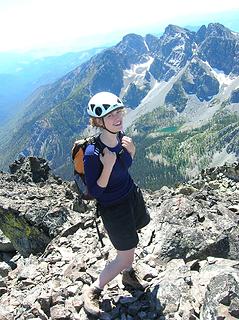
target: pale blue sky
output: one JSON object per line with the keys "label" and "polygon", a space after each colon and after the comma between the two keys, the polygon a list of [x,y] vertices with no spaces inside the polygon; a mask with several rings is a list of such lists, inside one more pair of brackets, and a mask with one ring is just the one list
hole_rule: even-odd
{"label": "pale blue sky", "polygon": [[1,36],[0,51],[6,51],[15,50],[23,52],[27,50],[49,48],[63,50],[70,50],[82,46],[82,48],[89,46],[94,47],[110,40],[112,33],[123,35],[132,32],[137,32],[145,29],[146,33],[150,31],[151,26],[157,26],[160,33],[169,23],[178,24],[192,24],[198,16],[211,15],[228,10],[232,10],[239,9],[239,0],[228,0],[224,1],[216,0],[165,0],[167,1],[153,0],[142,1],[136,0],[118,0],[120,1],[109,0],[0,0],[0,32]]}

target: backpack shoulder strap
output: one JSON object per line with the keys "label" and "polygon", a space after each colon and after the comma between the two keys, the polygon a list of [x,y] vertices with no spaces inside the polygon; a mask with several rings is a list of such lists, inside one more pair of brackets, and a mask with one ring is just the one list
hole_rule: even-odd
{"label": "backpack shoulder strap", "polygon": [[97,147],[99,151],[99,153],[102,153],[104,148],[105,148],[104,144],[102,143],[100,139],[100,135],[99,135],[95,137],[94,136],[94,141],[95,147]]}
{"label": "backpack shoulder strap", "polygon": [[[119,131],[118,134],[118,136],[120,143],[122,142],[122,138],[126,135],[125,134],[123,131]],[[119,153],[120,156],[123,152],[124,154],[124,148],[125,147],[121,146],[122,147]]]}
{"label": "backpack shoulder strap", "polygon": [[[105,145],[101,142],[100,137],[100,135],[96,136],[95,136],[91,138],[91,143],[94,144],[97,149],[98,147],[99,153],[102,153],[104,148],[105,148]],[[125,134],[123,131],[119,131],[121,132],[118,132],[117,136],[118,136],[120,143],[122,139]],[[122,153],[123,151],[123,147],[121,151]]]}
{"label": "backpack shoulder strap", "polygon": [[119,131],[118,134],[117,134],[120,141],[120,143],[123,137],[124,135],[125,137],[125,133],[123,131]]}

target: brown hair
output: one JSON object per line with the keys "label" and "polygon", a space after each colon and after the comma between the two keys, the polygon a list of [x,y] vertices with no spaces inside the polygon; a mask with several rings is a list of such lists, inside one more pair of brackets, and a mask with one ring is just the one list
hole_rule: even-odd
{"label": "brown hair", "polygon": [[99,127],[97,128],[102,127],[102,124],[99,123],[99,119],[102,119],[100,118],[91,117],[89,121],[89,122],[92,127]]}

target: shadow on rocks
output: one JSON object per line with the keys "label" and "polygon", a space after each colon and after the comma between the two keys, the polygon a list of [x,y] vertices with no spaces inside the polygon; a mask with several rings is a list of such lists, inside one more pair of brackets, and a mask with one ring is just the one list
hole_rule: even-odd
{"label": "shadow on rocks", "polygon": [[164,320],[165,318],[163,314],[163,307],[157,297],[157,294],[159,286],[157,286],[151,291],[149,287],[146,291],[133,290],[128,288],[126,290],[130,295],[126,294],[125,296],[118,294],[113,294],[108,298],[103,298],[101,302],[101,308],[103,312],[99,319],[104,320],[108,320],[112,319],[119,320],[155,320]]}

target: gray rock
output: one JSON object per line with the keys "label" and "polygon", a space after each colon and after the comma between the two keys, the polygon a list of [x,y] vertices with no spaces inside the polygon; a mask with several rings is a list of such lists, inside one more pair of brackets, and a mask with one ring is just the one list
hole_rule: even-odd
{"label": "gray rock", "polygon": [[[120,274],[110,283],[102,296],[101,302],[104,313],[101,319],[140,319],[144,320],[155,319],[197,319],[204,320],[220,318],[238,318],[239,285],[238,204],[239,185],[237,180],[238,172],[237,166],[210,169],[195,178],[197,189],[193,181],[183,187],[190,192],[182,192],[167,188],[153,192],[142,190],[151,215],[151,223],[139,233],[140,243],[136,250],[135,267],[142,278],[147,281],[149,286],[144,292],[136,290],[129,290],[122,286]],[[29,180],[19,181],[14,175],[0,174],[0,180],[5,182],[0,194],[0,203],[2,213],[8,201],[11,205],[15,219],[9,219],[12,233],[18,234],[20,221],[22,235],[26,237],[29,228],[36,228],[39,240],[45,234],[51,241],[39,252],[28,251],[28,256],[18,254],[27,251],[19,245],[19,253],[13,257],[1,254],[1,259],[7,259],[0,265],[7,266],[7,270],[3,269],[4,277],[0,278],[0,319],[70,319],[91,320],[85,313],[83,307],[82,293],[84,285],[90,285],[96,278],[108,258],[113,258],[115,253],[100,223],[100,230],[104,236],[105,248],[101,248],[92,219],[94,208],[92,203],[82,202],[86,210],[82,212],[72,210],[73,204],[77,197],[74,191],[66,194],[66,188],[71,187],[63,181],[59,183],[48,174],[48,180],[34,183],[25,168],[24,175],[28,176]],[[5,230],[2,221],[0,227]],[[212,180],[213,186],[208,184]]]}
{"label": "gray rock", "polygon": [[3,234],[1,230],[0,231],[0,252],[15,252],[15,249],[12,244],[10,240]]}
{"label": "gray rock", "polygon": [[212,278],[207,287],[204,303],[202,307],[201,315],[203,319],[212,319],[218,317],[230,318],[232,316],[238,315],[239,305],[239,289],[238,278],[239,274],[237,271],[237,275],[223,273]]}

